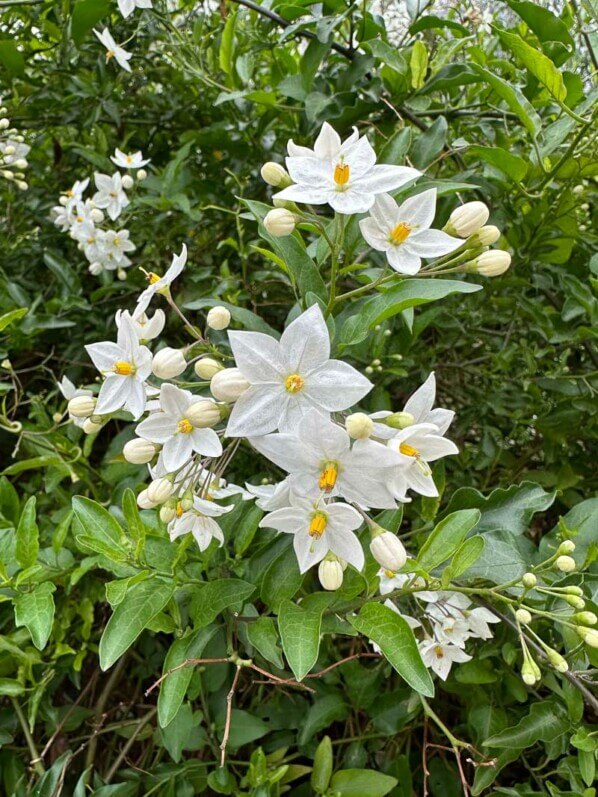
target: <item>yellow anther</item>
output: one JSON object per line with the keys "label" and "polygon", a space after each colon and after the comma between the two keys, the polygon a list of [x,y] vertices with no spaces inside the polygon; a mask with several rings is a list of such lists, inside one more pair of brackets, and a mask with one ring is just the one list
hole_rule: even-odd
{"label": "yellow anther", "polygon": [[114,57],[114,52],[111,50],[107,50],[106,53],[106,61],[107,61],[113,57]]}
{"label": "yellow anther", "polygon": [[117,237],[116,237],[113,242],[115,246],[119,246],[120,244],[120,239]]}
{"label": "yellow anther", "polygon": [[391,230],[389,237],[390,242],[395,245],[398,245],[404,242],[408,237],[412,231],[412,227],[409,223],[405,222],[400,222]]}
{"label": "yellow anther", "polygon": [[153,272],[149,272],[146,276],[147,280],[149,283],[151,285],[156,283],[161,279],[160,276]]}
{"label": "yellow anther", "polygon": [[327,493],[331,492],[336,484],[338,473],[338,465],[334,462],[326,462],[320,474],[319,483],[319,488]]}
{"label": "yellow anther", "polygon": [[435,654],[438,659],[442,659],[444,656],[444,652],[441,646],[436,646],[434,650]]}
{"label": "yellow anther", "polygon": [[386,577],[390,579],[393,578],[394,578],[395,574],[393,571],[387,569],[387,570],[384,571]]}
{"label": "yellow anther", "polygon": [[133,157],[131,155],[127,155],[126,158],[126,162],[130,164],[131,163],[133,162]]}
{"label": "yellow anther", "polygon": [[183,418],[178,422],[177,427],[178,432],[184,434],[188,434],[190,433],[195,429],[191,423],[187,418]]}
{"label": "yellow anther", "polygon": [[348,164],[344,163],[339,164],[335,165],[333,178],[335,183],[339,186],[343,186],[347,184],[349,180],[350,174],[350,168]]}
{"label": "yellow anther", "polygon": [[399,447],[400,453],[404,454],[404,455],[412,457],[418,457],[420,453],[417,449],[406,443],[401,443]]}
{"label": "yellow anther", "polygon": [[115,362],[113,369],[116,374],[121,375],[129,376],[135,373],[136,368],[133,364],[126,361],[119,360]]}
{"label": "yellow anther", "polygon": [[176,515],[179,519],[182,515],[184,510],[182,505],[180,501],[178,501],[176,507]]}
{"label": "yellow anther", "polygon": [[291,374],[286,378],[285,383],[285,387],[288,392],[293,394],[299,392],[303,389],[304,385],[304,379],[298,374]]}
{"label": "yellow anther", "polygon": [[323,512],[317,511],[312,516],[309,528],[309,535],[318,540],[323,534],[327,524],[327,515]]}

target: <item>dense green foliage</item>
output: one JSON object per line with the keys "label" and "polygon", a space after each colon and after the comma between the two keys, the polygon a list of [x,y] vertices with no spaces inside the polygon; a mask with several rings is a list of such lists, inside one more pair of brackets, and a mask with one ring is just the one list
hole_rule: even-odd
{"label": "dense green foliage", "polygon": [[[558,16],[543,3],[507,0],[490,29],[457,1],[441,18],[432,7],[413,18],[400,41],[389,39],[382,16],[343,0],[270,2],[262,14],[225,0],[215,9],[190,0],[163,1],[124,20],[109,0],[45,0],[0,5],[0,92],[12,123],[31,147],[25,192],[0,177],[0,373],[2,469],[0,504],[0,788],[5,794],[189,797],[194,794],[416,796],[423,795],[593,796],[598,732],[597,702],[591,691],[598,653],[552,615],[572,611],[552,594],[531,592],[537,634],[568,659],[565,677],[542,662],[543,680],[530,688],[521,681],[522,647],[510,610],[522,574],[552,557],[561,539],[574,540],[578,574],[545,570],[546,584],[583,587],[586,611],[598,612],[596,461],[596,297],[594,53],[588,2],[564,4]],[[152,158],[148,179],[136,186],[123,219],[135,242],[134,265],[162,273],[185,240],[190,262],[177,288],[177,301],[194,320],[205,307],[225,303],[239,329],[282,328],[295,300],[318,292],[327,253],[308,245],[316,230],[305,227],[286,249],[257,223],[272,195],[258,174],[264,161],[282,161],[288,139],[310,145],[325,120],[346,136],[353,125],[368,134],[382,162],[413,165],[425,173],[425,187],[437,187],[439,228],[459,201],[484,200],[514,261],[510,271],[494,279],[457,275],[454,291],[439,279],[403,281],[376,296],[377,314],[359,294],[334,313],[336,352],[362,370],[374,367],[376,387],[364,402],[366,410],[397,409],[434,369],[441,404],[457,411],[452,435],[461,453],[434,469],[441,499],[415,498],[402,512],[385,512],[377,521],[402,535],[421,573],[443,587],[456,583],[507,616],[490,640],[476,642],[474,658],[434,684],[411,644],[414,634],[376,596],[376,562],[369,556],[363,577],[353,571],[337,593],[321,593],[314,574],[300,575],[288,540],[257,528],[262,513],[253,503],[238,502],[222,520],[227,545],[199,554],[187,539],[171,543],[155,512],[138,510],[135,498],[147,468],[126,463],[121,448],[133,433],[124,415],[93,436],[65,422],[65,402],[55,385],[65,373],[76,384],[93,384],[96,374],[82,347],[96,340],[112,340],[116,308],[131,306],[145,282],[138,268],[92,276],[76,243],[52,224],[50,210],[76,179],[114,170],[109,158],[116,147]],[[106,60],[92,29],[106,26],[133,54],[131,75]],[[235,460],[230,478],[240,483],[278,476],[246,446]],[[367,256],[339,280],[343,294],[375,282],[381,263]],[[233,694],[227,769],[218,768],[230,688]],[[170,316],[166,332],[170,347],[188,343],[182,323]],[[158,677],[190,658],[224,660],[180,669],[147,695]],[[357,224],[346,233],[345,265],[355,262]],[[378,644],[387,658],[369,657],[368,637]],[[485,544],[475,551],[462,546],[480,536]]]}

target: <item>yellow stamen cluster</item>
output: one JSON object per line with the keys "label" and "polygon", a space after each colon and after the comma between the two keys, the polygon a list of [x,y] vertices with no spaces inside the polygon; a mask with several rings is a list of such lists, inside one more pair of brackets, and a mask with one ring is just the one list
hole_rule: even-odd
{"label": "yellow stamen cluster", "polygon": [[319,488],[327,493],[331,492],[336,484],[338,473],[338,467],[336,462],[326,462],[321,472],[319,480]]}
{"label": "yellow stamen cluster", "polygon": [[399,449],[401,453],[407,456],[414,457],[418,457],[420,453],[417,449],[406,443],[401,443]]}
{"label": "yellow stamen cluster", "polygon": [[327,515],[323,512],[318,511],[313,514],[311,519],[308,533],[312,538],[319,539],[323,534],[327,524]]}
{"label": "yellow stamen cluster", "polygon": [[195,429],[191,423],[188,418],[183,418],[178,422],[177,427],[177,432],[184,434],[188,434],[190,433]]}
{"label": "yellow stamen cluster", "polygon": [[294,394],[299,392],[303,389],[304,385],[304,379],[298,374],[291,374],[286,378],[285,383],[285,389],[290,393]]}
{"label": "yellow stamen cluster", "polygon": [[409,223],[405,222],[400,222],[391,230],[389,237],[390,242],[395,245],[398,245],[404,242],[408,237],[412,231],[412,227]]}
{"label": "yellow stamen cluster", "polygon": [[157,283],[157,282],[161,279],[160,276],[153,272],[149,272],[146,277],[150,285]]}
{"label": "yellow stamen cluster", "polygon": [[179,501],[176,506],[176,515],[179,519],[182,515],[184,510],[183,509],[182,503]]}
{"label": "yellow stamen cluster", "polygon": [[136,369],[134,364],[124,361],[119,360],[115,362],[113,369],[116,374],[121,375],[129,376],[134,374]]}
{"label": "yellow stamen cluster", "polygon": [[333,178],[335,183],[339,186],[344,186],[348,183],[350,176],[350,168],[348,164],[344,163],[339,164],[335,165]]}

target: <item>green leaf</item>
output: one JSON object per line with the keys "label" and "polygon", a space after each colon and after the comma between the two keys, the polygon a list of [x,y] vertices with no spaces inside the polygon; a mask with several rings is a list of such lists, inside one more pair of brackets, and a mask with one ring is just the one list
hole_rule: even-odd
{"label": "green leaf", "polygon": [[219,65],[223,72],[230,76],[233,70],[234,35],[237,17],[236,11],[228,16],[222,35],[219,53]]}
{"label": "green leaf", "polygon": [[541,129],[542,125],[540,118],[529,101],[525,97],[520,90],[478,64],[472,62],[471,66],[518,117],[524,126],[533,137],[537,136]]}
{"label": "green leaf", "polygon": [[80,535],[75,529],[75,538],[82,547],[105,554],[115,561],[124,561],[128,555],[124,533],[116,519],[105,509],[95,501],[81,496],[74,496],[72,505],[76,520],[85,533]]}
{"label": "green leaf", "polygon": [[122,503],[122,507],[129,534],[136,544],[135,549],[135,557],[138,559],[144,548],[145,542],[146,530],[145,525],[141,517],[134,492],[129,487],[123,492]]}
{"label": "green leaf", "polygon": [[22,308],[18,308],[3,314],[0,317],[0,332],[14,322],[24,317],[28,313],[28,308],[24,307]]}
{"label": "green leaf", "polygon": [[497,748],[523,749],[531,746],[539,741],[550,742],[562,735],[570,728],[571,724],[561,703],[554,700],[546,700],[532,704],[527,715],[522,718],[518,723],[489,738],[484,742],[485,746]]}
{"label": "green leaf", "polygon": [[368,336],[368,330],[385,320],[402,312],[408,308],[423,305],[446,297],[456,293],[471,293],[481,290],[481,286],[462,281],[440,279],[436,280],[418,279],[402,280],[395,286],[384,292],[365,301],[355,313],[345,320],[340,333],[339,344],[344,345],[352,345],[360,342]]}
{"label": "green leaf", "polygon": [[481,159],[495,168],[501,171],[510,177],[516,182],[521,182],[526,176],[528,169],[528,163],[522,158],[509,152],[503,148],[497,147],[486,147],[474,145],[467,148],[467,154]]}
{"label": "green leaf", "polygon": [[460,33],[465,36],[469,35],[470,31],[464,26],[453,20],[432,15],[426,15],[421,17],[409,27],[410,34],[414,35],[422,31],[432,29],[447,28]]}
{"label": "green leaf", "polygon": [[419,89],[424,85],[428,64],[428,51],[423,41],[417,40],[414,44],[411,54],[410,62],[411,74],[411,84],[414,89]]}
{"label": "green leaf", "polygon": [[79,47],[85,38],[97,22],[110,13],[110,5],[108,0],[78,0],[73,10],[71,21],[71,35],[76,45]]}
{"label": "green leaf", "polygon": [[39,531],[36,520],[36,496],[31,496],[27,501],[23,509],[16,532],[16,545],[15,552],[16,558],[21,567],[26,568],[31,566],[36,562],[39,550]]}
{"label": "green leaf", "polygon": [[118,660],[133,643],[144,629],[151,621],[166,605],[172,596],[174,589],[174,585],[159,578],[146,580],[131,587],[127,594],[126,599],[116,607],[102,635],[99,647],[100,665],[102,670],[106,670]]}
{"label": "green leaf", "polygon": [[50,635],[54,618],[55,608],[53,593],[56,587],[49,582],[44,582],[30,592],[21,594],[14,599],[15,622],[17,627],[25,626],[31,635],[34,645],[38,650],[42,650],[46,645]]}
{"label": "green leaf", "polygon": [[452,556],[467,536],[476,526],[479,522],[481,515],[480,511],[476,509],[460,510],[449,515],[440,522],[430,534],[423,545],[417,557],[417,563],[424,571],[429,572]]}
{"label": "green leaf", "polygon": [[337,693],[329,694],[317,698],[313,705],[309,708],[302,721],[298,737],[299,745],[306,745],[319,731],[331,726],[333,722],[337,722],[346,719],[349,713],[349,708],[342,694]]}
{"label": "green leaf", "polygon": [[284,666],[281,650],[279,646],[279,637],[274,620],[271,617],[263,616],[253,622],[247,623],[247,636],[249,641],[266,660],[274,664],[277,668],[282,669]]}
{"label": "green leaf", "polygon": [[2,40],[0,43],[0,63],[9,73],[13,77],[17,76],[20,77],[24,75],[25,69],[25,60],[22,53],[19,50],[15,41],[9,40]]}
{"label": "green leaf", "polygon": [[394,668],[413,689],[424,696],[432,697],[434,693],[433,682],[421,658],[413,632],[405,620],[388,607],[378,603],[369,603],[364,605],[359,615],[346,618],[356,629],[377,644],[385,656]]}
{"label": "green leaf", "polygon": [[324,736],[316,750],[311,778],[311,785],[316,794],[325,794],[328,788],[333,770],[333,756],[331,740],[329,736]]}
{"label": "green leaf", "polygon": [[535,34],[540,42],[551,42],[560,41],[568,47],[574,47],[574,41],[565,23],[547,8],[536,2],[520,2],[516,0],[507,0],[508,5],[521,17]]}
{"label": "green leaf", "polygon": [[192,613],[197,626],[207,626],[225,609],[233,605],[241,606],[252,594],[257,589],[254,585],[242,580],[241,579],[221,579],[210,582],[199,589],[193,600]]}
{"label": "green leaf", "polygon": [[283,600],[292,598],[299,589],[303,580],[303,576],[299,570],[297,559],[290,541],[287,546],[268,566],[263,577],[260,590],[260,597],[276,614]]}
{"label": "green leaf", "polygon": [[322,616],[323,612],[332,600],[332,596],[321,593],[314,593],[305,598],[300,606],[286,599],[281,602],[278,620],[279,628],[283,649],[289,665],[297,680],[301,681],[310,671],[316,662],[318,657]]}
{"label": "green leaf", "polygon": [[451,581],[453,581],[473,566],[483,553],[485,545],[484,537],[480,535],[469,538],[464,541],[455,553],[452,561],[444,570],[442,574],[442,585],[445,589]]}
{"label": "green leaf", "polygon": [[0,696],[6,696],[13,697],[22,694],[26,691],[24,686],[20,682],[15,679],[0,677]]}
{"label": "green leaf", "polygon": [[333,776],[331,782],[331,791],[342,797],[385,797],[398,783],[396,778],[372,770],[360,769],[348,769],[336,772]]}
{"label": "green leaf", "polygon": [[[177,714],[183,702],[193,674],[193,666],[188,666],[171,673],[161,684],[158,700],[158,720],[161,727],[167,727]],[[163,675],[189,659],[200,658],[203,651],[218,629],[215,625],[210,627],[202,628],[188,636],[174,640],[165,658],[163,668]]]}
{"label": "green leaf", "polygon": [[188,749],[197,749],[197,743],[201,744],[202,738],[202,734],[199,726],[203,717],[199,711],[194,713],[190,703],[185,703],[180,708],[173,722],[170,723],[167,729],[161,727],[160,736],[162,741],[169,754],[174,761],[178,763],[181,759],[183,750]]}
{"label": "green leaf", "polygon": [[18,524],[19,516],[19,499],[18,494],[11,482],[3,475],[0,479],[0,514],[7,520],[12,523],[15,528]]}
{"label": "green leaf", "polygon": [[498,28],[498,34],[503,44],[515,54],[529,71],[549,92],[560,104],[566,99],[567,93],[562,74],[550,59],[540,51],[528,44],[518,35]]}
{"label": "green leaf", "polygon": [[432,163],[432,162],[442,151],[446,143],[448,131],[448,125],[444,116],[439,116],[434,122],[416,141],[412,149],[411,158],[414,166],[419,169],[423,169]]}
{"label": "green leaf", "polygon": [[489,580],[496,584],[505,583],[519,578],[529,569],[529,565],[533,562],[536,551],[533,543],[524,536],[515,536],[507,531],[491,531],[483,534],[484,547],[478,559],[465,573],[465,580],[480,579]]}

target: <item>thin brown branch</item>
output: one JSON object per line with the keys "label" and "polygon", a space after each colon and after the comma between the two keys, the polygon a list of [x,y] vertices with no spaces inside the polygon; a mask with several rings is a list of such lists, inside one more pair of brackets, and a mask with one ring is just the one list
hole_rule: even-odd
{"label": "thin brown branch", "polygon": [[226,751],[230,734],[230,730],[232,713],[232,703],[240,675],[242,664],[237,664],[234,678],[226,699],[226,717],[222,741],[220,745],[221,756],[220,759],[220,766],[222,769],[225,765],[226,757]]}
{"label": "thin brown branch", "polygon": [[226,657],[222,657],[218,658],[197,658],[187,659],[180,664],[170,669],[154,682],[144,693],[146,697],[153,691],[167,678],[174,673],[186,667],[195,666],[204,664],[225,663],[229,663],[230,659]]}

